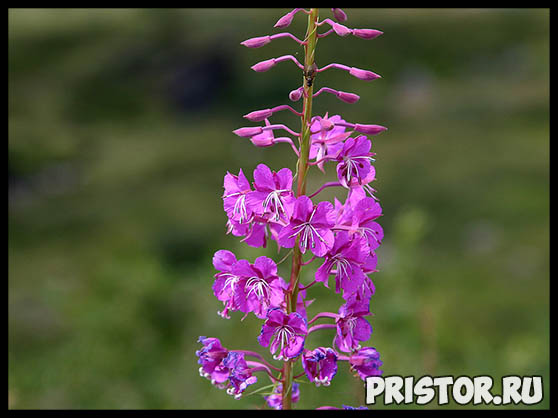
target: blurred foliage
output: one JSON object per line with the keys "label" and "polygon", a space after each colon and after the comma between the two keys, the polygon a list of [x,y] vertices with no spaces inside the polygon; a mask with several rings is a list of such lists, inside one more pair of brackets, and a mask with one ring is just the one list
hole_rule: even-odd
{"label": "blurred foliage", "polygon": [[[215,315],[221,304],[212,296],[212,254],[225,247],[248,259],[264,254],[279,260],[276,248],[253,249],[226,235],[221,200],[223,174],[242,168],[248,174],[261,161],[276,169],[296,163],[287,146],[259,150],[230,132],[245,124],[242,114],[287,102],[287,93],[301,83],[300,73],[287,62],[262,75],[248,69],[259,60],[299,51],[290,40],[278,40],[259,50],[246,50],[238,42],[268,33],[284,9],[75,9],[12,9],[8,10],[9,340],[9,408],[261,408],[264,400],[256,394],[237,402],[199,377],[195,354],[199,335],[218,336],[226,347],[256,349],[260,320],[234,315],[228,322]],[[546,397],[536,408],[549,407],[549,11],[545,9],[346,9],[349,26],[379,28],[386,34],[372,41],[331,36],[318,42],[318,65],[334,61],[375,71],[384,77],[368,84],[333,69],[318,76],[315,84],[358,93],[362,100],[352,107],[324,94],[315,103],[315,114],[341,113],[348,121],[385,124],[390,130],[372,141],[378,159],[376,188],[384,210],[385,241],[378,252],[380,271],[373,276],[378,291],[372,301],[374,335],[369,343],[382,353],[384,375],[479,375],[543,375]],[[342,367],[329,389],[302,383],[300,407],[365,403],[362,383]],[[317,301],[309,311],[336,310],[342,300],[329,290],[312,288]],[[335,175],[331,166],[326,177],[316,170],[310,174],[309,191]],[[302,38],[306,19],[297,15],[291,30]],[[309,344],[331,344],[331,334],[313,335]],[[287,113],[278,119],[296,128],[298,120]],[[309,282],[315,263],[305,269],[303,281]],[[338,191],[326,190],[322,198],[342,197]],[[288,263],[282,263],[280,272],[287,276]]]}

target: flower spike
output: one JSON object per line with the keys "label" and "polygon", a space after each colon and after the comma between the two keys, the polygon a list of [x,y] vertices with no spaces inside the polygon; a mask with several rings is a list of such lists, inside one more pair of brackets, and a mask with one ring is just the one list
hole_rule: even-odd
{"label": "flower spike", "polygon": [[[290,38],[304,48],[304,54],[284,55],[259,62],[250,67],[256,72],[266,72],[282,61],[291,61],[303,72],[302,84],[287,95],[292,102],[302,101],[300,107],[283,104],[251,111],[242,117],[261,126],[243,126],[233,131],[236,136],[249,139],[255,147],[270,147],[278,143],[288,143],[297,157],[296,168],[273,168],[259,162],[249,179],[241,168],[224,174],[222,202],[226,218],[226,233],[238,237],[241,242],[255,248],[265,248],[270,240],[276,241],[279,261],[262,255],[253,260],[240,259],[229,250],[218,250],[213,257],[214,274],[212,289],[214,296],[224,307],[216,313],[225,320],[239,314],[242,321],[251,314],[262,321],[257,340],[279,364],[269,361],[255,351],[229,350],[216,338],[200,337],[201,348],[196,352],[201,376],[239,400],[248,387],[257,383],[260,375],[270,380],[272,389],[261,387],[251,392],[263,394],[268,406],[275,409],[291,409],[300,396],[299,379],[306,378],[317,386],[328,386],[343,363],[358,378],[381,375],[379,352],[365,344],[372,334],[370,302],[377,289],[369,276],[379,270],[376,252],[384,237],[383,229],[377,221],[383,214],[371,184],[376,179],[375,156],[371,149],[372,137],[386,130],[385,126],[347,122],[339,113],[312,115],[313,99],[325,92],[346,103],[357,103],[359,95],[327,87],[315,88],[315,77],[329,68],[340,69],[361,80],[370,81],[380,77],[374,72],[337,63],[318,68],[314,59],[318,40],[334,33],[343,37],[350,35],[363,39],[373,39],[383,32],[371,29],[352,29],[344,25],[348,17],[341,9],[332,8],[333,18],[320,21],[318,9],[295,8],[278,20],[274,27],[288,27],[300,10],[308,15],[308,25],[303,40],[288,32],[250,38],[240,43],[247,48],[261,48],[276,39]],[[319,282],[339,294],[345,302],[331,313],[326,306],[307,321],[307,308],[316,300],[312,294]],[[308,175],[315,166],[324,173],[326,162],[334,163],[337,178],[318,187],[309,195],[306,190]],[[296,132],[283,123],[270,123],[271,117],[281,116],[285,110],[300,118],[300,132]],[[328,333],[332,335],[331,347],[310,347],[307,340],[312,333]],[[288,281],[279,276],[278,265],[292,259]],[[318,194],[327,189],[344,194],[331,200],[319,201]],[[276,137],[276,130],[286,130],[287,136]],[[317,29],[325,24],[328,30],[320,34]],[[361,409],[342,405],[342,409]],[[341,409],[327,406],[317,409]]]}

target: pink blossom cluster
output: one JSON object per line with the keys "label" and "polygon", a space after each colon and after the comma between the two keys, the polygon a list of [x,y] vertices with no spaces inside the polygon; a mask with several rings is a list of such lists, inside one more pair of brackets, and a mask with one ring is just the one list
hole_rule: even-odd
{"label": "pink blossom cluster", "polygon": [[[308,167],[315,166],[324,173],[328,165],[335,166],[336,181],[325,183],[311,194],[300,193],[294,185],[295,176],[289,168],[273,169],[262,163],[247,177],[242,169],[235,173],[227,173],[224,178],[223,206],[227,217],[227,231],[251,247],[266,247],[269,240],[275,241],[278,249],[292,249],[307,257],[302,266],[318,260],[318,266],[308,284],[280,278],[276,261],[262,255],[252,261],[237,258],[230,250],[219,250],[214,254],[213,263],[216,270],[213,286],[214,295],[224,305],[219,315],[227,319],[237,310],[245,317],[251,313],[263,321],[258,340],[260,345],[268,348],[274,360],[282,362],[300,362],[303,371],[296,378],[306,377],[316,385],[329,385],[336,374],[339,361],[346,361],[354,372],[362,379],[382,373],[379,353],[374,348],[361,345],[371,338],[372,328],[369,322],[371,297],[376,291],[370,276],[377,271],[376,251],[383,239],[383,230],[378,222],[382,209],[371,185],[376,178],[372,139],[387,129],[380,125],[347,122],[341,115],[314,116],[308,121],[309,147],[306,154]],[[200,374],[238,399],[247,387],[257,381],[256,372],[267,373],[275,388],[266,399],[270,407],[281,408],[282,386],[287,383],[284,369],[267,361],[259,354],[246,351],[225,349],[217,338],[199,337],[203,347],[197,353],[200,365]],[[303,157],[302,132],[297,132],[283,124],[273,123],[269,120],[281,111],[287,110],[302,117],[305,109],[299,112],[288,104],[251,112],[243,117],[260,125],[239,128],[233,133],[249,140],[257,147],[267,147],[287,142],[299,159]],[[362,39],[374,39],[383,32],[371,29],[351,29],[341,23],[348,19],[341,9],[333,8],[333,19],[318,20],[316,27],[326,26],[330,28],[316,37],[322,38],[334,33],[340,36],[352,35]],[[313,285],[322,285],[338,294],[342,302],[335,312],[321,311],[308,320],[307,313]],[[374,72],[334,63],[321,68],[313,67],[313,76],[330,68],[341,69],[362,80],[370,81],[381,77]],[[259,48],[279,38],[290,38],[302,46],[307,42],[289,33],[278,33],[246,40],[241,44],[249,48]],[[292,54],[260,62],[251,68],[257,72],[267,71],[282,61],[293,61],[303,72],[304,80],[310,80],[307,69]],[[325,329],[336,330],[330,347],[312,347],[307,340],[311,333]],[[358,95],[324,87],[312,94],[311,99],[323,93],[333,94],[346,104],[359,101]],[[319,201],[317,197],[323,189],[337,186],[344,196],[341,200]],[[294,9],[278,20],[275,28],[284,28],[290,25],[295,15],[300,12],[310,14],[306,9]],[[304,85],[289,92],[290,101],[296,102],[304,98],[309,86]],[[295,403],[300,395],[298,383],[293,383],[292,399]],[[289,309],[289,297],[296,296],[296,309]],[[326,323],[314,324],[323,319]],[[275,134],[282,130],[282,137]]]}

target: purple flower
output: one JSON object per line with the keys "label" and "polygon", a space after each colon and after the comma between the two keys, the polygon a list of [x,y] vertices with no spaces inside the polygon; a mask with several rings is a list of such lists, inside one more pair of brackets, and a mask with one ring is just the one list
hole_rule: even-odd
{"label": "purple flower", "polygon": [[370,152],[371,142],[364,136],[360,136],[356,138],[348,138],[344,144],[343,148],[337,156],[337,160],[340,161],[337,167],[337,173],[339,181],[344,187],[349,188],[356,183],[361,184],[364,179],[366,179],[372,169],[371,158],[374,154]]}
{"label": "purple flower", "polygon": [[227,250],[218,250],[213,257],[213,264],[215,269],[220,271],[215,276],[215,281],[213,285],[214,294],[218,300],[222,301],[224,305],[224,309],[217,313],[224,318],[229,318],[228,312],[240,309],[237,293],[238,282],[240,281],[240,277],[233,273],[233,268],[237,261],[236,256],[231,252]]}
{"label": "purple flower", "polygon": [[227,222],[227,234],[232,233],[233,236],[244,237],[241,241],[253,247],[266,247],[268,238],[271,234],[272,238],[276,240],[279,232],[282,228],[281,224],[269,223],[264,218],[253,219],[251,223],[242,224],[229,218]]}
{"label": "purple flower", "polygon": [[368,410],[368,408],[364,406],[355,407],[344,405],[342,405],[342,409],[345,410]]}
{"label": "purple flower", "polygon": [[[268,311],[266,320],[262,327],[258,340],[261,345],[265,347],[270,346],[270,350],[275,360],[287,360],[298,357],[303,349],[305,340],[307,333],[307,324],[306,319],[296,312],[286,314],[282,309],[276,308]],[[279,348],[279,355],[275,354]]]}
{"label": "purple flower", "polygon": [[215,275],[216,279],[213,286],[214,293],[218,300],[222,301],[225,307],[219,314],[225,318],[229,318],[228,312],[239,310],[245,313],[253,312],[260,318],[264,318],[268,309],[279,306],[284,300],[284,291],[286,284],[283,279],[277,276],[277,267],[274,261],[264,256],[258,257],[252,265],[246,260],[237,260],[232,252],[225,250],[221,250],[216,252],[213,258],[213,264],[220,272]]}
{"label": "purple flower", "polygon": [[[268,406],[274,409],[278,410],[282,410],[282,385],[280,382],[273,390],[273,394],[263,398],[267,401]],[[291,399],[292,403],[297,403],[300,398],[300,391],[298,383],[293,383],[291,394]]]}
{"label": "purple flower", "polygon": [[382,371],[378,368],[383,364],[380,359],[380,355],[374,347],[364,347],[350,355],[349,361],[352,370],[356,371],[362,380],[366,380],[366,377],[373,376],[378,376],[382,374]]}
{"label": "purple flower", "polygon": [[339,315],[336,321],[337,329],[337,334],[334,341],[338,348],[344,352],[350,352],[360,348],[359,342],[368,340],[372,332],[372,326],[362,317],[370,315],[368,306],[357,300],[351,300],[340,307],[339,311]]}
{"label": "purple flower", "polygon": [[334,225],[335,221],[335,215],[333,205],[329,202],[321,202],[315,207],[309,197],[302,195],[296,199],[293,214],[289,224],[281,230],[278,237],[278,241],[281,246],[288,248],[294,248],[296,237],[299,237],[299,244],[301,252],[305,253],[309,248],[315,256],[322,257],[333,247],[334,241],[334,235],[331,229]]}
{"label": "purple flower", "polygon": [[[311,135],[311,146],[309,158],[319,161],[323,159],[327,156],[336,156],[343,148],[343,141],[348,138],[351,132],[345,132],[346,128],[342,126],[336,126],[334,123],[345,122],[339,115],[335,115],[329,118],[326,113],[325,118],[317,117],[313,118],[310,130],[317,133]],[[317,164],[321,171],[325,171],[323,169],[324,161],[322,161]]]}
{"label": "purple flower", "polygon": [[257,258],[253,265],[245,260],[241,260],[234,264],[233,271],[234,277],[239,277],[236,287],[236,296],[238,304],[238,308],[245,313],[253,312],[259,318],[266,318],[266,312],[271,308],[277,307],[284,301],[284,291],[286,288],[286,284],[283,279],[277,276],[277,267],[274,261],[267,257],[263,256]]}
{"label": "purple flower", "polygon": [[344,226],[348,230],[350,234],[358,234],[366,239],[368,243],[371,252],[378,248],[383,238],[383,229],[375,220],[379,218],[382,214],[382,209],[380,205],[375,199],[367,197],[360,197],[358,201],[354,200],[350,196],[343,208],[342,216],[337,221],[336,227]]}
{"label": "purple flower", "polygon": [[201,376],[211,380],[212,384],[216,385],[221,384],[227,380],[229,375],[229,368],[222,363],[229,353],[227,349],[223,348],[218,338],[208,338],[201,335],[197,341],[202,343],[204,347],[196,352],[198,359],[198,363],[202,365],[199,370]]}
{"label": "purple flower", "polygon": [[235,352],[229,352],[228,356],[223,361],[224,366],[230,370],[229,375],[229,387],[227,390],[227,394],[234,396],[235,399],[239,399],[244,391],[248,386],[257,382],[257,377],[253,376],[244,358],[244,354]]}
{"label": "purple flower", "polygon": [[366,177],[361,179],[353,179],[350,185],[349,194],[348,198],[352,202],[357,202],[361,200],[365,197],[367,197],[367,194],[375,200],[379,200],[375,196],[376,190],[368,184],[375,180],[375,168],[372,164],[370,171]]}
{"label": "purple flower", "polygon": [[261,247],[265,248],[267,244],[267,224],[264,222],[252,222],[248,227],[246,233],[243,233],[244,237],[241,241],[246,243],[248,245],[257,248]]}
{"label": "purple flower", "polygon": [[375,293],[375,286],[372,280],[365,274],[365,278],[363,281],[353,293],[349,294],[348,293],[343,295],[344,299],[348,302],[355,301],[364,305],[369,306],[372,295]]}
{"label": "purple flower", "polygon": [[225,175],[224,182],[224,190],[223,199],[224,209],[230,219],[242,224],[250,220],[252,216],[252,211],[248,206],[246,200],[247,194],[252,191],[249,183],[241,169],[238,176],[228,173]]}
{"label": "purple flower", "polygon": [[[240,169],[237,175],[227,172],[224,178],[223,207],[227,215],[227,232],[252,247],[266,247],[269,238],[277,241],[278,251],[283,247],[294,249],[290,283],[279,277],[277,265],[271,258],[260,256],[252,263],[226,250],[218,250],[212,259],[216,271],[212,288],[215,296],[224,305],[219,315],[228,319],[230,312],[239,311],[246,317],[251,313],[263,320],[258,340],[264,351],[269,349],[274,359],[294,363],[301,359],[303,373],[272,365],[259,352],[225,349],[217,338],[199,337],[202,348],[196,351],[201,375],[237,399],[258,380],[255,374],[262,371],[273,383],[265,398],[269,408],[280,409],[289,403],[283,390],[289,392],[293,404],[299,401],[300,391],[297,379],[305,374],[317,386],[329,386],[338,371],[338,360],[348,361],[352,372],[358,374],[361,379],[382,374],[380,356],[373,347],[360,347],[372,335],[372,328],[366,317],[370,315],[370,300],[376,289],[368,275],[377,271],[376,251],[383,237],[383,230],[376,220],[383,213],[370,184],[376,177],[370,138],[388,129],[380,125],[349,123],[339,115],[312,116],[312,101],[322,93],[332,94],[346,103],[354,103],[360,99],[359,95],[323,87],[315,92],[312,88],[314,77],[331,68],[342,70],[359,79],[369,81],[381,77],[374,72],[336,63],[319,68],[314,61],[314,48],[318,39],[333,33],[343,37],[350,35],[365,39],[378,37],[383,32],[370,29],[352,29],[341,23],[348,19],[342,9],[332,8],[333,18],[319,20],[317,10],[296,8],[279,19],[274,27],[288,27],[299,11],[308,15],[308,36],[303,40],[288,32],[250,38],[240,44],[250,48],[260,48],[274,40],[285,37],[309,48],[303,65],[294,55],[284,55],[259,61],[250,68],[257,72],[265,72],[285,61],[292,61],[303,73],[302,85],[290,92],[289,99],[296,101],[305,98],[302,106],[279,105],[249,112],[243,118],[263,126],[240,127],[232,132],[239,137],[248,139],[257,147],[268,147],[278,143],[287,143],[298,158],[297,169],[299,188],[293,193],[293,173],[288,167],[274,171],[265,164],[259,164],[253,172],[253,181],[249,181]],[[307,298],[307,290],[319,281],[329,288],[329,276],[334,276],[336,293],[340,293],[345,301],[337,313],[326,311],[315,314],[310,324],[321,318],[329,318],[330,322],[308,327],[307,308],[315,300]],[[326,182],[311,195],[306,195],[306,169],[315,164],[323,172],[326,161],[335,161],[338,180]],[[304,348],[308,334],[325,329],[336,329],[331,347],[320,347],[310,350]],[[311,199],[326,188],[339,186],[348,190],[343,204],[338,200],[315,203]],[[298,116],[304,125],[297,133],[284,124],[269,122],[285,109]],[[312,282],[306,285],[299,274],[302,267],[313,263],[316,258],[323,258]],[[363,409],[343,405],[342,408],[327,406],[317,409]],[[325,23],[332,28],[319,34],[317,29]],[[277,137],[274,131],[285,130],[289,136]],[[293,137],[303,141],[295,145]],[[279,263],[288,259],[291,250]]]}
{"label": "purple flower", "polygon": [[264,164],[259,164],[253,173],[255,190],[247,195],[247,202],[253,212],[262,217],[276,222],[283,218],[287,221],[292,213],[295,199],[292,192],[292,173],[290,169],[284,168],[277,172],[272,172],[271,169]]}
{"label": "purple flower", "polygon": [[382,214],[382,209],[379,203],[372,198],[366,197],[357,204],[353,212],[352,227],[362,236],[366,238],[371,251],[375,250],[380,244],[383,237],[383,229],[375,220],[379,218]]}
{"label": "purple flower", "polygon": [[322,384],[325,386],[329,386],[337,371],[337,354],[333,349],[329,348],[319,347],[312,351],[305,350],[302,357],[302,364],[308,378],[318,386]]}
{"label": "purple flower", "polygon": [[316,280],[324,283],[328,288],[328,279],[333,269],[335,269],[336,293],[339,293],[343,288],[344,294],[353,294],[364,280],[366,275],[363,272],[362,267],[369,253],[367,242],[359,236],[355,235],[351,238],[347,231],[339,231],[336,236],[334,245],[330,251],[326,254],[324,262],[317,270],[315,276]]}

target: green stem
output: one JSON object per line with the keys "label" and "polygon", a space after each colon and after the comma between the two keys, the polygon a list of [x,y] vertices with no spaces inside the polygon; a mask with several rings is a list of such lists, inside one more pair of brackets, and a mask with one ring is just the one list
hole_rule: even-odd
{"label": "green stem", "polygon": [[[310,123],[312,116],[313,79],[315,74],[315,50],[317,42],[317,25],[319,13],[317,8],[312,8],[309,13],[307,30],[305,40],[305,56],[303,82],[304,93],[303,98],[303,110],[301,120],[301,131],[299,140],[300,144],[300,155],[297,164],[297,187],[296,196],[298,197],[306,194],[306,177],[308,169],[308,165],[310,146]],[[296,307],[298,294],[298,285],[302,260],[302,255],[299,246],[299,239],[297,238],[295,244],[293,254],[291,274],[288,292],[286,297],[287,311],[289,313],[296,311]],[[283,385],[282,398],[282,408],[285,410],[292,408],[292,401],[293,361],[285,361],[282,374]]]}

